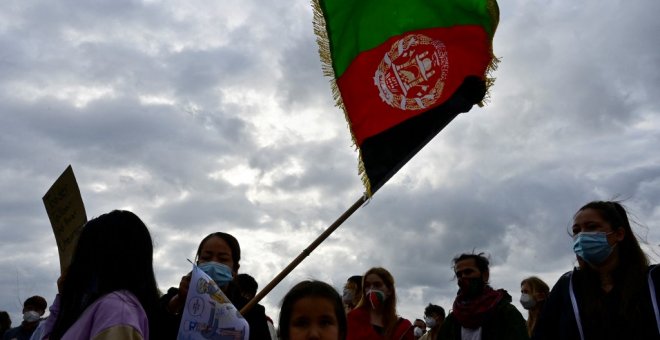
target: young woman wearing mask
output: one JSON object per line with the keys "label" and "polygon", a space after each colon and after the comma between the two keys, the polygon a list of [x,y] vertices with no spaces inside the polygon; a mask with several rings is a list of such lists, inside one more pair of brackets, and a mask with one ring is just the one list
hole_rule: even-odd
{"label": "young woman wearing mask", "polygon": [[359,302],[361,297],[362,287],[362,276],[355,275],[348,278],[343,290],[342,300],[344,305],[345,313],[347,314],[356,307]]}
{"label": "young woman wearing mask", "polygon": [[535,276],[531,276],[521,281],[521,293],[520,304],[528,311],[527,326],[529,335],[531,336],[540,312],[549,293],[549,286],[539,278]]}
{"label": "young woman wearing mask", "polygon": [[[236,238],[227,233],[217,232],[208,235],[200,242],[196,255],[196,262],[199,268],[214,280],[236,308],[239,310],[250,301],[242,296],[240,290],[233,281],[238,272],[241,253],[240,246]],[[160,298],[160,305],[164,320],[164,339],[176,339],[181,319],[181,315],[186,299],[191,278],[189,274],[182,278],[178,288],[173,287],[169,289],[167,293]],[[270,338],[264,306],[257,304],[248,312],[244,316],[250,327],[250,340],[261,340]]]}
{"label": "young woman wearing mask", "polygon": [[418,340],[435,340],[440,329],[445,319],[445,310],[441,306],[437,305],[430,304],[425,308],[424,315],[424,320],[428,328],[431,328]]}
{"label": "young woman wearing mask", "polygon": [[394,283],[394,279],[390,273],[384,268],[376,267],[368,270],[363,276],[363,291],[361,299],[356,308],[349,313],[347,317],[348,321],[348,333],[347,340],[397,340],[401,339],[410,340],[414,340],[413,327],[409,320],[397,316],[396,307],[396,293]]}
{"label": "young woman wearing mask", "polygon": [[649,262],[631,228],[626,211],[619,202],[605,201],[595,201],[587,204],[578,210],[573,219],[572,232],[574,240],[574,251],[577,257],[578,267],[562,276],[552,289],[535,327],[532,339],[660,339],[660,323],[656,322],[660,317],[657,313],[657,284],[660,278],[654,266],[649,267]]}

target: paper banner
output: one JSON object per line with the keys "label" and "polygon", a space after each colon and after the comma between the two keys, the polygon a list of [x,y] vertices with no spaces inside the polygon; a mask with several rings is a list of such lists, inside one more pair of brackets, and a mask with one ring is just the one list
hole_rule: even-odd
{"label": "paper banner", "polygon": [[195,265],[193,265],[192,275],[185,306],[182,313],[182,317],[177,340],[203,340],[207,339],[220,340],[249,340],[249,327],[248,323],[211,278]]}

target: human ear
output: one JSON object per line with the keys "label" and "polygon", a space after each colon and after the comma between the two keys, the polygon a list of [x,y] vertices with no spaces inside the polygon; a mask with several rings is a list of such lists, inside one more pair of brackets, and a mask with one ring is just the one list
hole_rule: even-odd
{"label": "human ear", "polygon": [[537,292],[535,295],[536,302],[537,301],[542,301],[546,299],[547,298],[547,294],[542,292]]}
{"label": "human ear", "polygon": [[618,242],[620,242],[625,238],[626,230],[623,228],[621,227],[616,230],[615,230],[613,235],[615,240]]}

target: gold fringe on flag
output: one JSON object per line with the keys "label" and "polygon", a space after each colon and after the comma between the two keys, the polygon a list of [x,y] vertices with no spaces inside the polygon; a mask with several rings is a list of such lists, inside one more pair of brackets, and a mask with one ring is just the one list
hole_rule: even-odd
{"label": "gold fringe on flag", "polygon": [[485,106],[490,100],[490,90],[494,83],[496,79],[493,75],[496,70],[497,70],[500,59],[495,56],[493,50],[493,39],[496,30],[499,23],[499,7],[496,0],[487,0],[487,10],[491,19],[492,24],[491,28],[492,32],[490,38],[490,50],[491,60],[486,70],[484,75],[484,79],[486,84],[486,93],[483,100],[478,104],[479,108]]}
{"label": "gold fringe on flag", "polygon": [[358,171],[366,191],[365,194],[368,198],[371,198],[372,192],[370,183],[363,160],[361,151],[358,145],[352,129],[351,123],[338,87],[336,81],[336,76],[332,62],[332,56],[325,17],[321,8],[319,0],[312,0],[313,16],[313,26],[315,34],[322,66],[322,71],[324,75],[330,78],[330,83],[335,105],[343,111],[350,132],[353,145],[358,150]]}

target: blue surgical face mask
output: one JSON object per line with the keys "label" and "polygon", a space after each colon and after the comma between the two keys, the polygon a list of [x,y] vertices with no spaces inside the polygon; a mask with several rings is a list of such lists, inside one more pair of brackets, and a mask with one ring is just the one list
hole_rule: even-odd
{"label": "blue surgical face mask", "polygon": [[219,287],[227,286],[226,285],[233,280],[232,270],[230,267],[224,264],[216,262],[205,262],[198,265],[199,268],[208,275],[212,279],[216,282]]}
{"label": "blue surgical face mask", "polygon": [[598,232],[581,232],[574,236],[574,243],[573,247],[575,254],[591,265],[598,265],[605,261],[613,251],[613,247],[608,244],[607,237],[610,233],[596,231]]}

